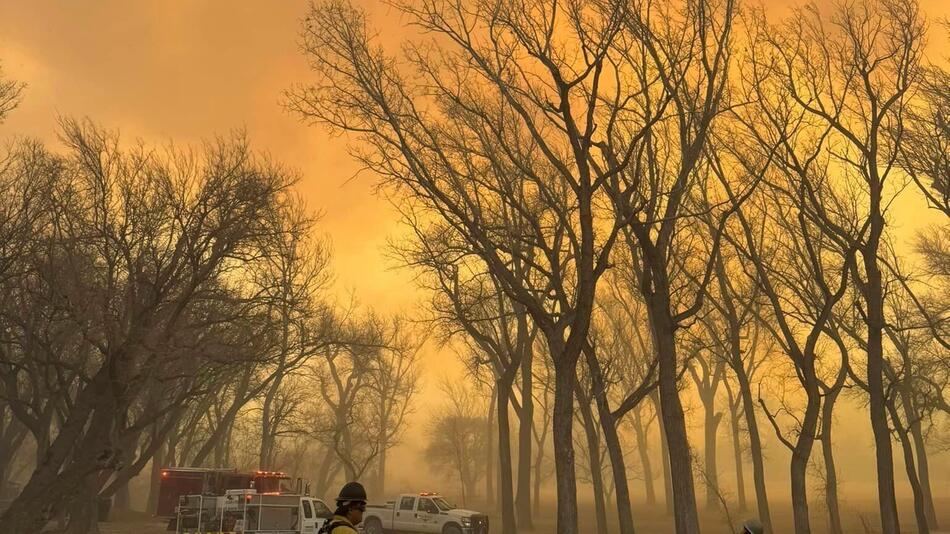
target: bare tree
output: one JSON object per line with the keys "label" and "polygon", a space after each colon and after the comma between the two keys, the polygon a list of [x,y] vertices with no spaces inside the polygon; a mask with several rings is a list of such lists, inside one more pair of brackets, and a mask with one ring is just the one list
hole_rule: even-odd
{"label": "bare tree", "polygon": [[950,152],[950,76],[950,72],[938,65],[930,65],[924,71],[915,100],[908,110],[906,124],[893,124],[897,128],[903,128],[904,132],[895,132],[896,136],[902,134],[905,138],[899,147],[900,153],[899,164],[911,177],[931,207],[940,210],[950,218]]}
{"label": "bare tree", "polygon": [[646,505],[655,506],[657,501],[656,497],[654,469],[650,454],[649,440],[651,424],[657,420],[655,411],[647,411],[646,406],[642,404],[632,410],[632,417],[630,422],[633,429],[642,472]]}
{"label": "bare tree", "polygon": [[[893,431],[903,452],[905,471],[912,490],[918,533],[928,533],[937,526],[930,481],[928,454],[924,441],[923,427],[931,411],[939,407],[943,396],[946,380],[940,364],[934,365],[935,360],[944,360],[929,321],[920,319],[919,300],[909,294],[910,282],[906,279],[897,284],[904,291],[889,291],[887,297],[887,313],[885,330],[891,347],[885,369],[888,393],[887,408]],[[859,307],[836,323],[852,343],[861,351],[867,351],[867,342]],[[868,386],[867,381],[853,372],[850,378],[866,393]],[[886,285],[893,286],[901,274],[899,269],[894,269]],[[884,263],[895,268],[900,262],[892,255]],[[837,339],[838,345],[844,347],[844,340]]]}
{"label": "bare tree", "polygon": [[2,123],[7,114],[17,107],[21,99],[24,84],[8,79],[3,76],[2,64],[0,64],[0,123]]}
{"label": "bare tree", "polygon": [[445,406],[441,406],[431,414],[427,431],[429,440],[424,452],[427,462],[438,468],[449,468],[460,484],[460,490],[463,507],[474,493],[476,484],[484,473],[484,467],[480,453],[486,445],[487,436],[471,391],[464,386],[455,386],[446,382],[442,386],[449,401]]}
{"label": "bare tree", "polygon": [[333,453],[333,458],[340,463],[347,481],[361,479],[377,461],[381,444],[374,439],[362,439],[359,428],[368,428],[378,408],[373,395],[373,375],[377,368],[377,359],[384,346],[385,334],[373,317],[349,317],[343,327],[347,332],[347,343],[335,344],[307,363],[310,375],[322,401],[314,416],[315,420],[312,425],[314,436]]}
{"label": "bare tree", "polygon": [[536,518],[540,513],[540,496],[542,483],[551,476],[554,468],[553,463],[546,454],[551,440],[550,430],[552,417],[553,403],[553,378],[549,362],[543,358],[536,358],[535,363],[532,367],[533,378],[532,382],[540,387],[533,388],[534,403],[539,409],[537,416],[532,423],[532,434],[535,445],[535,451],[532,468],[533,472],[533,482],[532,513]]}
{"label": "bare tree", "polygon": [[378,442],[379,455],[375,473],[375,492],[384,493],[387,467],[387,452],[399,444],[406,427],[406,418],[413,413],[413,400],[417,391],[419,371],[419,351],[423,342],[414,336],[407,321],[396,316],[384,329],[387,337],[384,341],[371,374],[369,388],[372,393],[372,402],[375,409],[372,410],[371,427],[378,429],[374,439]]}
{"label": "bare tree", "polygon": [[[814,136],[817,152],[827,151],[841,164],[838,189],[824,189],[823,194],[839,195],[844,203],[859,202],[853,211],[860,224],[854,229],[840,223],[820,209],[814,211],[819,230],[846,242],[858,252],[852,267],[854,282],[862,298],[867,341],[866,370],[871,424],[874,436],[882,532],[892,534],[900,531],[894,486],[893,457],[886,404],[884,338],[885,315],[883,271],[880,258],[890,201],[902,188],[893,183],[904,143],[904,119],[911,106],[911,98],[922,73],[920,65],[925,27],[916,2],[896,4],[871,0],[856,4],[845,4],[834,8],[828,26],[815,6],[800,11],[781,28],[772,28],[766,37],[776,82],[764,90],[783,95],[793,114],[810,123],[809,134]],[[815,196],[820,191],[804,180],[802,192],[817,207]]]}
{"label": "bare tree", "polygon": [[616,274],[607,278],[607,288],[599,298],[597,320],[591,334],[590,346],[584,352],[591,384],[591,390],[611,467],[611,478],[622,533],[633,527],[632,513],[625,454],[619,431],[622,420],[642,403],[657,386],[657,355],[650,344],[646,343],[640,329],[643,319],[643,307],[631,301],[633,297],[629,292],[632,275],[631,270],[624,269],[626,276]]}
{"label": "bare tree", "polygon": [[664,421],[662,417],[662,406],[661,406],[658,392],[654,391],[650,398],[653,407],[657,414],[659,441],[659,447],[661,456],[662,474],[664,489],[664,493],[665,511],[667,516],[673,516],[673,502],[670,460],[668,450],[667,435],[663,428]]}
{"label": "bare tree", "polygon": [[[766,360],[761,342],[762,330],[759,314],[762,308],[761,295],[754,279],[737,275],[742,272],[741,258],[733,248],[722,247],[715,259],[715,272],[716,282],[707,293],[710,311],[699,320],[704,328],[704,337],[710,341],[709,349],[728,366],[735,378],[738,395],[733,395],[731,382],[726,380],[725,384],[730,407],[737,472],[737,486],[740,509],[744,508],[744,483],[742,473],[742,452],[739,442],[740,425],[739,420],[740,410],[749,439],[749,451],[751,456],[758,515],[767,531],[772,531],[771,518],[765,482],[763,451],[755,409],[756,404],[751,385],[754,381],[754,376]],[[707,224],[713,223],[707,219]]]}
{"label": "bare tree", "polygon": [[709,510],[716,510],[719,506],[719,497],[717,451],[718,428],[723,418],[724,412],[716,410],[716,403],[717,393],[724,380],[725,370],[725,362],[721,359],[711,356],[707,358],[700,356],[692,359],[692,364],[688,368],[703,407],[704,438],[703,478],[706,485],[706,505]]}
{"label": "bare tree", "polygon": [[580,423],[583,430],[580,436],[576,438],[581,444],[575,444],[575,448],[585,453],[578,467],[578,480],[589,483],[592,487],[593,492],[596,529],[598,534],[604,534],[608,533],[607,518],[607,483],[604,471],[603,457],[604,453],[601,432],[595,420],[593,412],[592,390],[593,386],[589,377],[585,379],[579,379],[576,385],[577,411],[576,416]]}
{"label": "bare tree", "polygon": [[[729,240],[743,259],[743,269],[756,284],[767,302],[770,314],[759,313],[762,326],[767,330],[786,356],[793,377],[797,380],[805,400],[801,418],[793,413],[797,410],[783,401],[782,410],[793,422],[791,437],[786,437],[774,410],[770,409],[760,393],[759,402],[782,443],[792,452],[790,470],[794,517],[796,533],[805,534],[810,532],[807,497],[806,472],[819,425],[821,398],[819,375],[819,342],[835,307],[847,293],[849,277],[848,264],[856,251],[824,236],[802,208],[792,199],[783,198],[782,190],[769,186],[754,196],[758,222],[753,223],[742,209],[737,215],[738,234],[742,236],[741,241],[730,236]],[[745,162],[757,170],[761,166]]]}
{"label": "bare tree", "polygon": [[[625,22],[631,34],[628,61],[637,67],[635,78],[639,83],[633,94],[644,96],[640,99],[618,96],[642,107],[641,115],[664,117],[652,128],[631,132],[619,127],[610,152],[615,159],[629,157],[634,160],[618,173],[612,192],[616,211],[632,222],[623,228],[623,242],[636,272],[638,291],[646,306],[655,351],[658,359],[659,398],[672,484],[673,513],[678,534],[699,532],[690,450],[677,380],[682,358],[676,332],[702,308],[703,291],[710,281],[715,251],[719,247],[722,227],[735,208],[729,201],[709,203],[707,189],[716,185],[710,179],[705,154],[716,120],[728,104],[726,99],[735,3],[728,1],[702,1],[681,10],[649,3],[635,4]],[[710,235],[695,217],[713,208],[718,226]],[[695,241],[711,241],[713,254],[698,250]],[[700,278],[699,288],[690,287],[690,277]],[[741,203],[742,194],[729,200]]]}
{"label": "bare tree", "polygon": [[[399,60],[387,55],[373,43],[363,12],[337,0],[316,5],[306,20],[303,48],[322,81],[316,87],[301,87],[289,93],[289,106],[310,120],[359,135],[365,148],[356,156],[405,199],[459,233],[500,284],[507,298],[523,307],[545,338],[555,370],[554,445],[557,469],[558,533],[573,534],[578,530],[572,437],[575,367],[586,342],[599,277],[609,265],[610,251],[628,217],[594,213],[611,181],[629,162],[629,157],[609,160],[607,129],[595,125],[624,123],[628,129],[646,129],[657,119],[652,114],[645,121],[639,110],[610,105],[630,78],[617,49],[626,11],[625,3],[607,2],[561,8],[557,2],[533,0],[521,2],[492,2],[472,11],[463,3],[438,1],[397,5],[414,26],[439,37],[440,46],[414,45]],[[528,232],[520,228],[514,239],[530,239],[520,251],[504,246],[512,241],[504,214],[530,214]],[[515,259],[531,273],[532,286],[526,287],[512,266]]]}
{"label": "bare tree", "polygon": [[728,379],[724,384],[729,412],[730,426],[733,444],[733,459],[736,472],[735,476],[736,482],[736,496],[739,513],[748,510],[748,503],[745,486],[745,466],[744,457],[747,449],[742,440],[742,424],[741,420],[743,408],[742,397],[733,392],[734,387]]}
{"label": "bare tree", "polygon": [[[253,155],[241,137],[209,144],[201,157],[172,151],[165,155],[139,147],[123,150],[116,136],[88,123],[65,120],[61,128],[67,155],[50,157],[40,170],[52,180],[48,193],[54,207],[35,236],[25,270],[10,286],[32,313],[30,323],[20,321],[21,314],[5,314],[4,320],[18,337],[4,347],[2,395],[27,426],[34,424],[43,455],[15,502],[3,515],[2,521],[14,531],[40,530],[53,504],[67,504],[70,532],[96,531],[95,496],[113,494],[145,465],[190,400],[202,393],[216,374],[227,368],[235,335],[249,309],[224,279],[258,255],[257,237],[273,232],[262,213],[274,207],[292,180],[284,171]],[[33,412],[37,395],[55,399],[58,421],[53,426]],[[161,429],[149,443],[140,447],[139,436],[154,423]],[[36,333],[54,344],[22,344]],[[72,371],[62,376],[52,372],[63,364]],[[34,373],[24,364],[27,360],[36,365]],[[45,389],[31,387],[40,378]]]}
{"label": "bare tree", "polygon": [[929,471],[929,457],[924,438],[924,426],[930,418],[928,413],[933,409],[933,404],[927,401],[933,381],[919,377],[938,378],[939,374],[928,373],[934,367],[928,354],[936,345],[928,329],[920,329],[915,319],[912,305],[907,298],[889,296],[888,324],[885,330],[897,356],[892,363],[888,362],[886,370],[889,390],[888,407],[891,423],[902,449],[905,469],[914,497],[916,521],[919,533],[926,534],[938,527]]}
{"label": "bare tree", "polygon": [[[406,264],[420,270],[419,283],[433,294],[430,306],[433,321],[444,335],[444,342],[460,341],[476,356],[465,362],[475,376],[485,366],[492,376],[493,412],[488,418],[497,422],[499,474],[497,482],[500,495],[503,531],[513,533],[516,526],[509,414],[512,407],[518,416],[519,492],[530,491],[533,414],[533,359],[538,329],[522,305],[506,296],[500,282],[471,251],[464,238],[450,228],[438,224],[423,228],[412,214],[406,214],[407,224],[414,230],[414,241],[398,249],[400,259]],[[518,252],[511,268],[527,288],[531,286],[531,270],[518,259],[523,256],[533,260],[533,254],[522,252],[523,240],[515,239],[505,247]],[[530,500],[523,497],[518,502],[517,527],[528,530],[532,528]],[[505,214],[505,223],[514,233],[528,223],[518,213]]]}
{"label": "bare tree", "polygon": [[281,212],[275,212],[272,224],[283,230],[274,234],[266,247],[273,251],[254,266],[253,280],[257,295],[262,301],[263,311],[275,324],[275,338],[272,368],[268,370],[273,377],[262,391],[259,403],[261,430],[259,469],[273,469],[276,458],[277,438],[287,432],[300,433],[299,424],[296,429],[287,424],[300,410],[301,398],[297,389],[301,384],[301,380],[294,380],[294,374],[313,351],[315,338],[324,335],[330,312],[320,299],[328,281],[327,268],[329,256],[323,244],[307,239],[314,223],[299,200]]}
{"label": "bare tree", "polygon": [[[0,187],[5,193],[0,202],[0,296],[4,303],[15,303],[19,296],[18,283],[29,270],[29,254],[36,246],[34,239],[48,223],[52,206],[46,193],[53,182],[47,173],[55,159],[37,142],[26,141],[13,145],[0,162]],[[46,396],[47,382],[40,379],[39,373],[29,360],[23,359],[30,366],[25,369],[30,377],[37,377],[27,385],[11,384],[14,374],[3,374],[8,387],[31,387],[36,390],[27,409],[4,398],[0,398],[0,483],[5,499],[16,496],[8,494],[11,469],[22,452],[21,447],[29,434],[36,439],[35,452],[38,459],[45,451],[46,438],[55,413],[56,400],[53,395]],[[6,329],[1,337],[5,353],[17,345],[15,330]],[[21,310],[21,324],[34,323],[28,307]],[[34,415],[25,421],[21,418],[30,410]]]}

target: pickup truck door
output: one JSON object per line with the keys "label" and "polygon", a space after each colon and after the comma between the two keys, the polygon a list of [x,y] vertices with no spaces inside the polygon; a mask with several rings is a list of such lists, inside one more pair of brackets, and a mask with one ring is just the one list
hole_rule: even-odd
{"label": "pickup truck door", "polygon": [[308,498],[301,498],[301,505],[302,511],[301,534],[316,534],[317,530],[317,519],[313,508],[312,501]]}
{"label": "pickup truck door", "polygon": [[419,498],[417,508],[417,516],[419,523],[419,532],[438,533],[442,532],[441,523],[441,517],[436,506],[432,500],[428,498]]}
{"label": "pickup truck door", "polygon": [[315,518],[316,528],[317,532],[321,528],[333,517],[333,513],[327,505],[321,499],[311,499],[312,501]]}
{"label": "pickup truck door", "polygon": [[417,521],[416,504],[417,498],[409,495],[403,495],[394,507],[393,530],[398,530],[413,531],[417,526]]}

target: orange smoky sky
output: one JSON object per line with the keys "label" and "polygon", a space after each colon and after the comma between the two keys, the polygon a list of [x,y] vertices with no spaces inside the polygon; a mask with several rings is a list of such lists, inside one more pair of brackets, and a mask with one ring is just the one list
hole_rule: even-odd
{"label": "orange smoky sky", "polygon": [[[301,173],[299,189],[311,209],[324,214],[317,229],[333,241],[335,284],[340,292],[354,292],[359,301],[385,313],[415,308],[421,296],[414,290],[409,273],[399,269],[386,257],[386,241],[399,231],[396,213],[386,201],[373,194],[373,176],[365,175],[350,181],[357,169],[346,151],[345,139],[331,137],[324,129],[303,124],[280,105],[281,93],[293,84],[314,79],[298,46],[299,27],[310,3],[305,0],[94,0],[0,0],[0,57],[7,75],[27,84],[23,102],[0,128],[0,140],[25,135],[55,143],[56,121],[59,116],[87,117],[106,127],[119,129],[126,139],[139,138],[159,144],[173,139],[178,145],[197,144],[201,139],[244,128],[255,147]],[[410,34],[401,15],[380,0],[360,0],[386,41],[396,42]],[[932,21],[950,17],[950,2],[923,0],[923,7]],[[930,40],[938,56],[950,53],[946,32],[934,27]],[[767,0],[771,12],[779,17],[792,5],[791,0]]]}
{"label": "orange smoky sky", "polygon": [[281,93],[292,84],[312,80],[305,58],[297,51],[298,29],[309,5],[306,1],[56,1],[0,1],[0,59],[8,76],[27,84],[23,102],[0,128],[0,140],[24,135],[54,142],[58,116],[87,117],[107,128],[119,129],[126,141],[136,138],[155,143],[198,144],[202,139],[244,128],[254,147],[300,173],[299,189],[309,208],[323,214],[317,230],[333,240],[334,272],[339,291],[355,291],[358,300],[382,311],[399,310],[413,300],[407,273],[393,270],[384,253],[385,241],[396,225],[393,209],[372,193],[373,177],[349,180],[357,170],[345,150],[344,139],[331,139],[323,129],[304,125],[280,106]]}
{"label": "orange smoky sky", "polygon": [[[316,231],[332,240],[335,289],[343,301],[353,292],[360,304],[384,313],[415,313],[426,296],[414,288],[411,273],[398,268],[386,255],[386,241],[400,234],[396,210],[373,192],[374,178],[368,174],[350,181],[357,169],[346,150],[346,139],[331,137],[324,129],[303,124],[280,105],[282,93],[293,84],[313,81],[313,75],[298,47],[299,28],[310,4],[305,0],[0,0],[0,56],[6,75],[27,84],[22,103],[0,127],[0,142],[6,143],[17,136],[35,137],[55,145],[58,116],[87,117],[108,128],[119,129],[126,140],[137,139],[160,144],[172,140],[179,145],[198,145],[201,140],[236,129],[245,129],[254,147],[300,173],[299,190],[310,208],[323,214]],[[412,33],[397,12],[379,0],[359,0],[387,43],[394,44]],[[429,347],[423,374],[426,398],[433,399],[439,377],[460,370],[458,359],[446,351],[440,356]],[[902,237],[919,228],[928,215],[917,200],[894,208],[905,215],[896,221]],[[930,35],[930,57],[944,62],[950,53],[949,32],[935,24]],[[950,3],[946,0],[921,0],[931,23],[950,18]],[[792,0],[766,0],[770,14],[776,18],[788,14]],[[423,405],[417,409],[424,414],[433,407]]]}

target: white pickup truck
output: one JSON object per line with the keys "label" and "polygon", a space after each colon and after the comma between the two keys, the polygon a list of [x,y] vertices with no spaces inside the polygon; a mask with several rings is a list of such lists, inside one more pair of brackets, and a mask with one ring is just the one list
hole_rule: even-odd
{"label": "white pickup truck", "polygon": [[382,534],[392,532],[450,534],[489,534],[488,516],[474,511],[457,508],[437,493],[419,493],[417,494],[402,494],[395,500],[382,505],[368,504],[364,514],[363,525],[365,534]]}

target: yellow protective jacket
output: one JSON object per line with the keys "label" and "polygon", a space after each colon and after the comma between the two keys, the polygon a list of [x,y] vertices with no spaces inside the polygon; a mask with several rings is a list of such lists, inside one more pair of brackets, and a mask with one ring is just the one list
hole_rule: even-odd
{"label": "yellow protective jacket", "polygon": [[333,527],[328,530],[321,530],[321,532],[325,532],[328,534],[359,534],[355,527],[345,516],[334,515],[328,524],[328,525]]}

